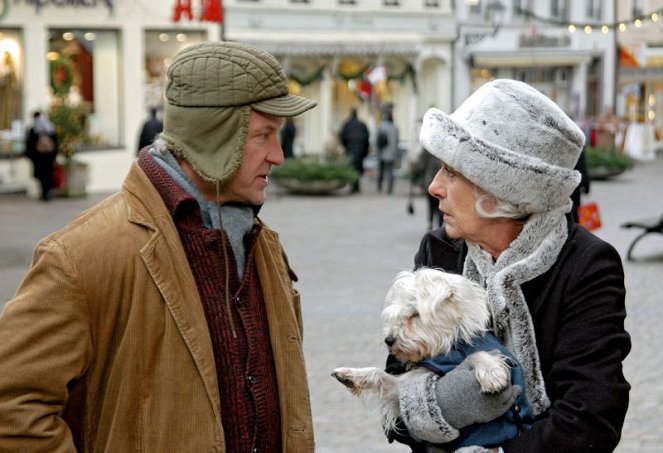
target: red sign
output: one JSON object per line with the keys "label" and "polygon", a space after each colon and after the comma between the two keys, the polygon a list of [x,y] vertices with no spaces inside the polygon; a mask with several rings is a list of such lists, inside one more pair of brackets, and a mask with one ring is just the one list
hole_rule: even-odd
{"label": "red sign", "polygon": [[[201,14],[199,20],[202,21],[223,23],[223,9],[221,0],[201,0]],[[192,0],[176,0],[173,13],[173,22],[178,22],[185,16],[187,16],[189,21],[194,19],[192,4]]]}

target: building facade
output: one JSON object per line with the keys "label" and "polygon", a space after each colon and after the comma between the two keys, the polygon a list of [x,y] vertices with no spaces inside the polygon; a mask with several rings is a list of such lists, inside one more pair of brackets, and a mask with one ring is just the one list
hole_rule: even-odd
{"label": "building facade", "polygon": [[562,0],[471,0],[457,3],[458,38],[455,44],[454,105],[457,105],[479,85],[492,78],[510,78],[520,80],[532,85],[557,102],[564,111],[576,120],[599,115],[614,106],[615,66],[615,29],[601,26],[614,21],[614,6],[611,2],[587,0],[578,1]]}
{"label": "building facade", "polygon": [[618,40],[619,55],[616,92],[616,113],[626,125],[622,147],[627,153],[644,160],[654,159],[656,150],[663,148],[663,0],[619,0],[617,4]]}
{"label": "building facade", "polygon": [[427,107],[433,104],[447,111],[451,108],[453,43],[455,36],[453,0],[225,0],[222,26],[209,8],[218,2],[198,0],[0,0],[0,158],[0,181],[15,183],[30,181],[29,164],[19,157],[23,135],[35,110],[55,112],[63,106],[83,118],[86,132],[83,142],[75,143],[76,159],[89,165],[88,191],[117,190],[135,156],[139,129],[150,107],[162,108],[166,69],[173,55],[180,49],[195,42],[224,39],[248,42],[272,52],[282,63],[290,79],[292,91],[319,101],[318,107],[297,120],[296,154],[337,152],[336,133],[352,107],[358,108],[359,114],[374,130],[382,103],[394,103],[394,116],[406,144],[416,141],[415,124]]}

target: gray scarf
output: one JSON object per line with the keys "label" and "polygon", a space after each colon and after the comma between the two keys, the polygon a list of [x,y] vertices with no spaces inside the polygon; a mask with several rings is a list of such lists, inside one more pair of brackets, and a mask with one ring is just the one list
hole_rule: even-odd
{"label": "gray scarf", "polygon": [[239,279],[242,280],[246,259],[246,247],[244,243],[245,236],[251,232],[255,223],[255,214],[251,206],[237,205],[220,205],[213,201],[206,200],[201,192],[183,171],[177,160],[170,151],[166,150],[159,151],[153,147],[148,151],[155,160],[175,181],[181,187],[193,196],[199,204],[203,221],[206,228],[220,229],[219,219],[228,237],[236,262]]}
{"label": "gray scarf", "polygon": [[494,334],[521,362],[525,377],[527,398],[536,416],[545,411],[550,405],[540,367],[540,359],[536,345],[535,334],[531,316],[520,285],[543,274],[551,268],[556,261],[568,235],[567,222],[564,213],[569,208],[565,206],[555,211],[533,214],[524,226],[520,234],[500,256],[495,263],[490,255],[475,244],[468,243],[468,255],[464,264],[463,275],[487,288],[488,301],[492,316]]}

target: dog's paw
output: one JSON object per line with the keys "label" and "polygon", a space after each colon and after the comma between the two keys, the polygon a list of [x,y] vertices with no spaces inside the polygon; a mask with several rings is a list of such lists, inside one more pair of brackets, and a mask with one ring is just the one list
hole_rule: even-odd
{"label": "dog's paw", "polygon": [[353,394],[358,395],[365,391],[380,392],[384,390],[395,378],[389,375],[384,371],[375,367],[357,368],[351,368],[344,367],[340,368],[336,368],[331,375],[353,392]]}
{"label": "dog's paw", "polygon": [[331,376],[338,380],[342,384],[352,390],[356,388],[356,385],[354,379],[355,377],[354,368],[337,368],[332,372]]}
{"label": "dog's paw", "polygon": [[494,354],[481,351],[471,355],[474,367],[475,375],[481,387],[482,393],[498,393],[506,389],[511,384],[511,374],[507,357],[500,354]]}

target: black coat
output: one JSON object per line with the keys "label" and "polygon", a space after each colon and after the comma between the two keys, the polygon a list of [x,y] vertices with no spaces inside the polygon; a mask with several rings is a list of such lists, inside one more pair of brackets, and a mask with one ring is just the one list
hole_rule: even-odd
{"label": "black coat", "polygon": [[339,139],[345,150],[352,160],[354,167],[361,173],[363,170],[363,160],[368,155],[369,149],[369,139],[370,135],[367,126],[357,118],[352,117],[344,124],[339,134]]}
{"label": "black coat", "polygon": [[55,133],[49,134],[55,146],[52,152],[41,152],[37,151],[37,142],[40,136],[35,132],[34,128],[30,128],[28,132],[25,144],[25,155],[33,162],[33,176],[41,181],[47,179],[49,188],[52,184],[54,165],[58,152],[58,140]]}
{"label": "black coat", "polygon": [[151,145],[159,133],[160,134],[163,130],[163,122],[155,117],[150,117],[143,125],[140,133],[137,152],[138,151],[145,147]]}
{"label": "black coat", "polygon": [[[622,374],[622,362],[631,348],[630,337],[624,328],[625,310],[624,275],[620,257],[614,248],[575,223],[567,216],[569,223],[569,236],[556,262],[548,272],[521,286],[532,317],[546,390],[551,401],[551,407],[530,430],[502,445],[505,452],[609,452],[614,450],[620,439],[623,423],[628,406],[630,386]],[[437,267],[449,272],[461,273],[467,250],[464,241],[449,239],[442,229],[431,232],[423,238],[415,260],[415,266]]]}

